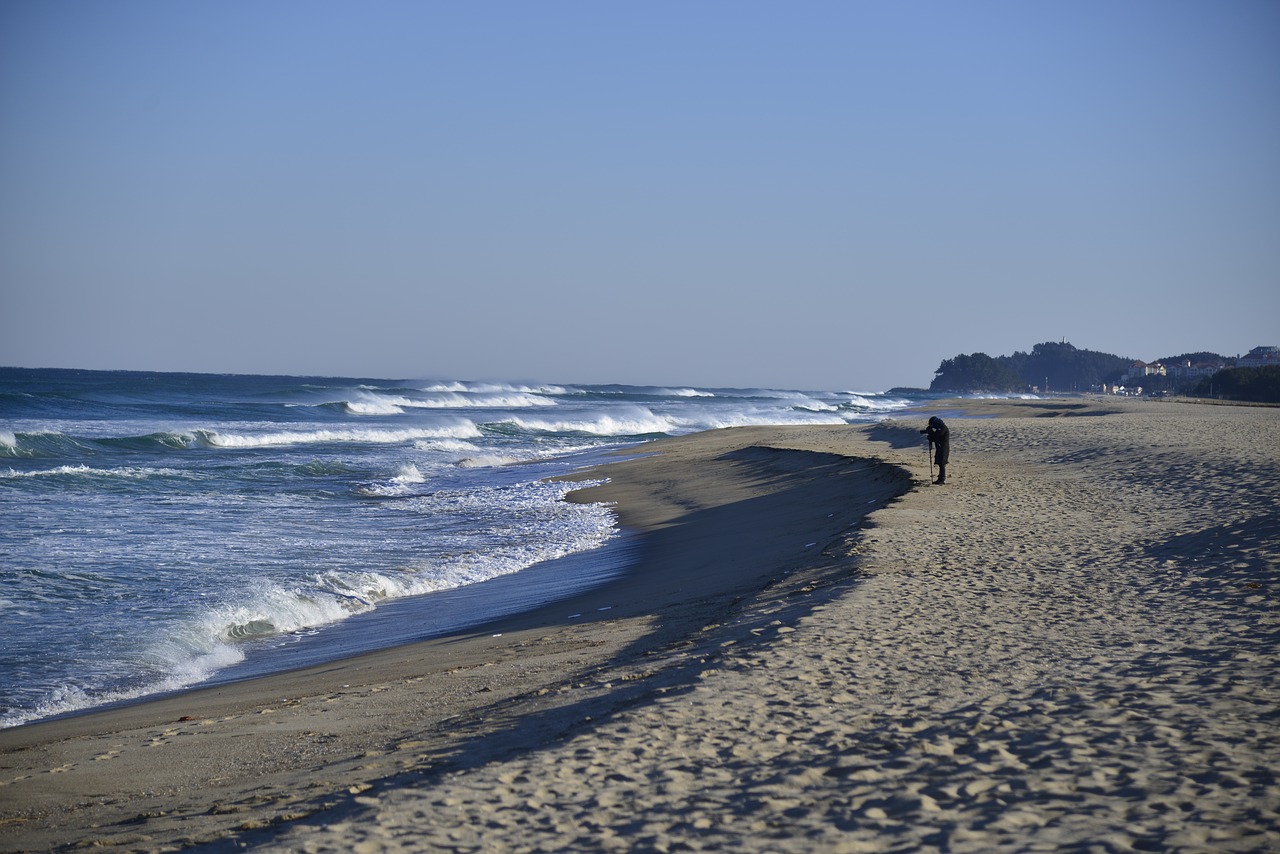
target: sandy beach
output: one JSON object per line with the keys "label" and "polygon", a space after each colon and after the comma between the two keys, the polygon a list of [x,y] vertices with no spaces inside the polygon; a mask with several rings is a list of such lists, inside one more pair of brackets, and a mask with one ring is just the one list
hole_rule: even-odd
{"label": "sandy beach", "polygon": [[623,526],[639,532],[640,562],[629,574],[589,593],[465,633],[292,672],[0,732],[0,851],[33,851],[99,845],[125,850],[389,851],[717,850],[768,851],[1280,850],[1279,726],[1280,409],[1164,402],[1059,400],[954,402],[933,407],[953,428],[948,485],[933,487],[919,432],[928,412],[864,427],[736,428],[662,440],[635,457],[575,475],[610,481],[573,494],[574,500],[614,502]]}

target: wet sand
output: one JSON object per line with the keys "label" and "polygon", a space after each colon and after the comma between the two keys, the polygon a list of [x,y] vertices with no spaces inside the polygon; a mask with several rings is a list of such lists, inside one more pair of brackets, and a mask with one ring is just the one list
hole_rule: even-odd
{"label": "wet sand", "polygon": [[586,595],[471,632],[272,677],[0,732],[0,848],[7,851],[100,843],[132,850],[173,850],[199,843],[280,851],[711,849],[763,851],[1022,850],[1026,849],[1275,851],[1280,845],[1276,581],[1280,565],[1280,409],[1076,400],[974,403],[938,407],[954,431],[947,486],[930,486],[919,415],[870,427],[739,428],[646,445],[647,455],[596,471],[612,480],[576,497],[615,502],[623,524],[642,532],[642,561],[623,578]]}

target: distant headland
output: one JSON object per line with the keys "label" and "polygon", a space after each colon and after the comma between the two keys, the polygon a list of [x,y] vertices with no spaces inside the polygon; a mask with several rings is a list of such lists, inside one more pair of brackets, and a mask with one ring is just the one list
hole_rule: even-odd
{"label": "distant headland", "polygon": [[1094,393],[1133,396],[1163,396],[1176,395],[1256,402],[1280,403],[1280,346],[1257,346],[1242,356],[1229,357],[1210,352],[1193,352],[1159,358],[1151,362],[1080,348],[1064,341],[1037,343],[1031,351],[993,357],[985,353],[960,354],[942,361],[928,390],[934,392],[977,393]]}

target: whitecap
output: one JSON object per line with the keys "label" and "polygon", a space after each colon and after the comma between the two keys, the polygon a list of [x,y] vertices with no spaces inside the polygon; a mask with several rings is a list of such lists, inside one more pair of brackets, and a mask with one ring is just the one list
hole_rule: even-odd
{"label": "whitecap", "polygon": [[520,456],[491,454],[463,458],[457,462],[458,466],[464,468],[482,468],[503,466],[528,461],[529,456]]}
{"label": "whitecap", "polygon": [[565,387],[553,385],[532,386],[519,384],[450,381],[431,384],[421,389],[425,392],[445,392],[489,394],[498,393],[522,393],[546,395],[564,395],[569,392]]}
{"label": "whitecap", "polygon": [[0,478],[19,478],[73,476],[118,477],[129,479],[143,479],[156,476],[180,476],[184,473],[176,469],[141,467],[124,467],[109,469],[97,468],[82,464],[76,465],[64,465],[49,469],[22,472],[11,469],[0,474]]}
{"label": "whitecap", "polygon": [[403,398],[389,398],[379,395],[367,394],[357,399],[342,402],[344,411],[350,414],[361,416],[371,415],[379,416],[403,414],[402,405],[410,402]]}
{"label": "whitecap", "polygon": [[369,443],[379,443],[392,444],[420,439],[443,438],[474,438],[482,435],[473,422],[461,420],[455,423],[428,428],[394,430],[360,429],[300,431],[284,431],[265,433],[221,433],[209,430],[197,431],[196,435],[200,442],[211,447],[238,448],[254,448],[300,444]]}
{"label": "whitecap", "polygon": [[633,436],[659,434],[668,434],[678,431],[682,425],[676,419],[658,415],[643,407],[619,407],[618,414],[602,413],[586,418],[552,419],[513,417],[505,422],[524,430],[549,433],[583,433],[600,436]]}
{"label": "whitecap", "polygon": [[390,497],[411,494],[415,485],[426,482],[427,478],[415,464],[410,463],[401,466],[395,476],[383,482],[367,484],[356,491],[361,494],[373,497]]}
{"label": "whitecap", "polygon": [[475,443],[457,439],[434,439],[432,440],[419,440],[414,443],[414,448],[425,451],[452,453],[465,453],[478,451],[479,447]]}

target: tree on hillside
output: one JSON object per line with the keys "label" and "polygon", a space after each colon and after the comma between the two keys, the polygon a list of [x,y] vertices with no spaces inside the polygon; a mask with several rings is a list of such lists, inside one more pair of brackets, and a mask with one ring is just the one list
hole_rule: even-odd
{"label": "tree on hillside", "polygon": [[1202,378],[1195,388],[1193,394],[1233,400],[1253,402],[1280,403],[1280,366],[1265,366],[1257,368],[1229,368],[1216,372],[1212,377]]}
{"label": "tree on hillside", "polygon": [[1166,357],[1156,360],[1167,365],[1176,365],[1189,363],[1193,365],[1206,363],[1225,362],[1225,358],[1219,354],[1206,351],[1200,351],[1198,352],[1186,353],[1174,356]]}
{"label": "tree on hillside", "polygon": [[1024,384],[1017,374],[997,360],[984,353],[980,352],[968,355],[962,354],[942,361],[930,386],[931,391],[1013,391],[1022,388]]}
{"label": "tree on hillside", "polygon": [[1037,344],[1030,353],[1016,352],[1011,356],[990,357],[984,353],[962,355],[942,361],[930,390],[953,391],[1000,391],[1019,390],[1030,387],[1043,388],[1047,384],[1052,391],[1085,391],[1102,384],[1116,382],[1134,360],[1101,352],[1079,349],[1064,341]]}
{"label": "tree on hillside", "polygon": [[1008,361],[1009,367],[1014,370],[1026,385],[1042,387],[1047,383],[1050,389],[1060,391],[1083,391],[1104,383],[1114,383],[1131,364],[1133,360],[1106,353],[1077,348],[1066,342],[1045,342],[1034,346],[1031,353],[1016,352]]}

